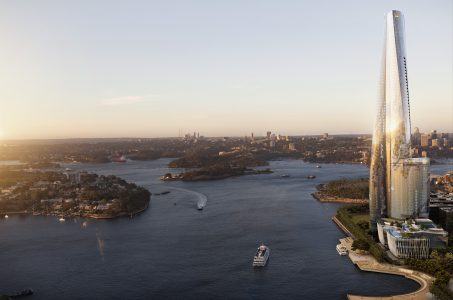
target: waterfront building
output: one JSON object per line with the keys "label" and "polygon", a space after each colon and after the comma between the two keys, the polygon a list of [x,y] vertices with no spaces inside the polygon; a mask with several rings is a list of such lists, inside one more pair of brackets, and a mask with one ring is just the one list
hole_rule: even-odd
{"label": "waterfront building", "polygon": [[382,67],[382,74],[376,121],[374,129],[371,154],[370,177],[370,213],[371,229],[376,231],[376,224],[382,217],[388,217],[400,219],[427,213],[429,166],[429,158],[421,158],[415,159],[411,158],[411,132],[407,67],[404,33],[404,19],[401,12],[393,10],[386,15],[386,31]]}
{"label": "waterfront building", "polygon": [[390,217],[398,218],[400,219],[420,216],[424,217],[428,216],[429,182],[430,177],[429,170],[429,159],[425,158],[406,158],[400,163],[393,167],[392,171],[399,175],[393,177],[391,197],[395,200],[390,202],[389,210],[391,211]]}
{"label": "waterfront building", "polygon": [[388,245],[390,252],[398,258],[404,258],[402,259],[411,258],[421,259],[429,257],[429,239],[424,237],[403,238],[397,231],[391,230],[387,233],[388,239]]}
{"label": "waterfront building", "polygon": [[417,219],[407,220],[401,223],[397,220],[389,219],[384,219],[377,223],[377,230],[380,243],[387,246],[392,255],[399,259],[414,258],[420,259],[429,257],[430,249],[433,248],[444,247],[446,242],[447,233],[442,228],[438,228],[430,219]]}

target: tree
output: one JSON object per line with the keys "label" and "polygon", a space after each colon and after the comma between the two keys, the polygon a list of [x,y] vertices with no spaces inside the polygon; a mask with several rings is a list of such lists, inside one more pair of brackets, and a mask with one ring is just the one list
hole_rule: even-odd
{"label": "tree", "polygon": [[451,277],[449,273],[443,270],[438,272],[437,272],[435,276],[436,278],[431,287],[430,288],[431,293],[433,293],[436,297],[436,299],[443,300],[445,300],[452,299],[453,295],[447,288],[450,278]]}
{"label": "tree", "polygon": [[360,220],[362,221],[357,222],[357,225],[361,228],[366,231],[367,230],[369,229],[369,222],[364,220]]}
{"label": "tree", "polygon": [[354,240],[352,244],[352,250],[358,250],[356,249],[367,251],[370,249],[370,245],[369,242],[364,239],[359,238],[359,239]]}

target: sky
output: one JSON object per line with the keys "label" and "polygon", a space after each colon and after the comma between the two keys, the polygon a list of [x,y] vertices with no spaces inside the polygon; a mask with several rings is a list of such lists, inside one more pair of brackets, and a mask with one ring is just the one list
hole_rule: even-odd
{"label": "sky", "polygon": [[94,0],[16,1],[0,0],[0,139],[100,137],[161,137],[196,131],[205,136],[262,135],[268,130],[286,135],[368,133],[372,132],[377,101],[384,32],[384,14],[393,9],[401,10],[405,16],[407,59],[412,125],[424,132],[434,129],[443,132],[453,132],[453,0],[364,1],[284,0],[173,1],[106,1]]}

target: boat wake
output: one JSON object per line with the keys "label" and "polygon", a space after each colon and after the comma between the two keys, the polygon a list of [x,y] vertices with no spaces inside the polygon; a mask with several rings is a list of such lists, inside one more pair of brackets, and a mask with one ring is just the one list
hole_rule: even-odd
{"label": "boat wake", "polygon": [[206,206],[207,202],[207,196],[201,193],[195,191],[182,188],[172,187],[168,187],[170,188],[179,191],[187,193],[196,197],[197,199],[197,207],[200,211],[202,209]]}

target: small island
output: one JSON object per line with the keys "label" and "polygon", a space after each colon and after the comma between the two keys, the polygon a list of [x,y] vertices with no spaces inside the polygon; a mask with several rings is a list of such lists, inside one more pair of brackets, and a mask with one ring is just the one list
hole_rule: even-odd
{"label": "small island", "polygon": [[0,214],[5,215],[18,214],[51,215],[63,217],[112,218],[123,216],[132,216],[145,210],[148,206],[151,194],[146,189],[112,175],[106,176],[83,172],[69,172],[32,169],[24,169],[17,166],[12,167],[1,167],[0,172]]}
{"label": "small island", "polygon": [[317,191],[311,195],[316,199],[321,202],[335,202],[339,203],[362,204],[368,204],[369,182],[368,178],[360,178],[358,179],[344,179],[336,180],[323,184],[317,185]]}

